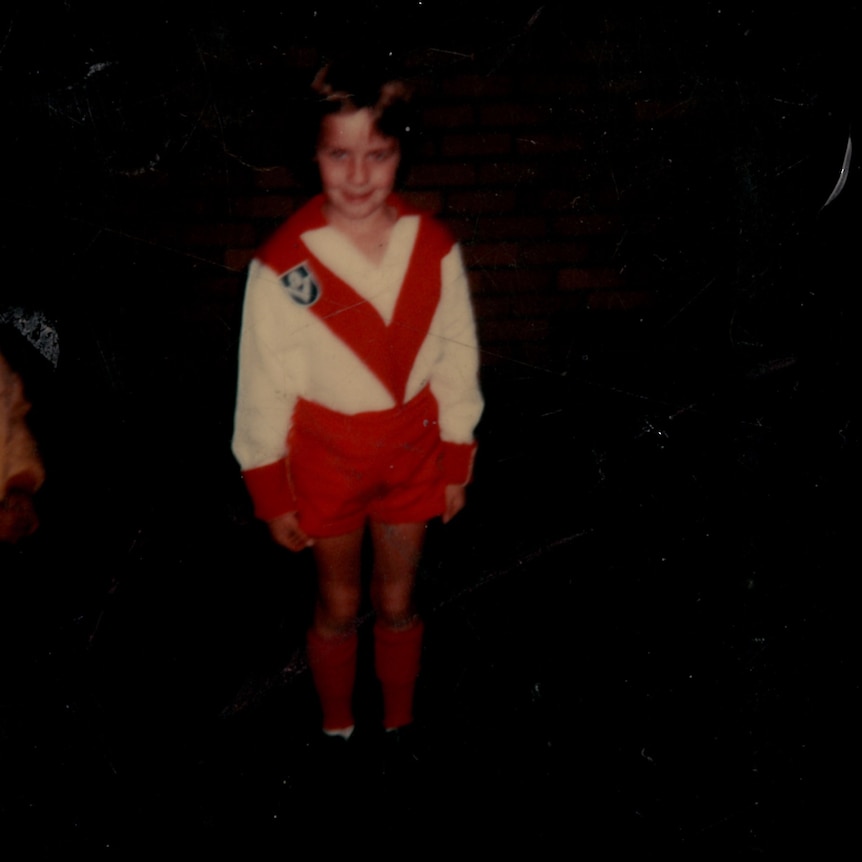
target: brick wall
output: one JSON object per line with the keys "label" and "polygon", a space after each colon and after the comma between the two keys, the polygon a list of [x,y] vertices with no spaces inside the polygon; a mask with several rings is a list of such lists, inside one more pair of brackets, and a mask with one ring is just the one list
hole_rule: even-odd
{"label": "brick wall", "polygon": [[[644,58],[636,18],[597,22],[575,35],[547,23],[501,56],[465,55],[446,63],[419,53],[413,62],[424,135],[403,194],[439,215],[462,242],[472,281],[485,363],[513,362],[563,369],[585,341],[637,321],[661,305],[689,273],[677,264],[685,235],[696,232],[690,209],[678,204],[694,170],[691,154],[699,143],[698,99],[683,93],[679,75],[665,72],[662,58]],[[172,167],[113,180],[127,183],[125,223],[130,234],[210,266],[202,270],[207,296],[238,297],[246,264],[262,239],[303,202],[307,194],[290,160],[290,99],[305,89],[321,60],[318,51],[304,47],[243,58],[244,65],[257,68],[256,82],[268,82],[257,106],[268,100],[266,110],[243,106],[249,83],[240,81],[230,99],[202,113]],[[209,57],[209,74],[227,87],[238,59]]]}
{"label": "brick wall", "polygon": [[[480,75],[463,62],[442,74],[418,79],[424,137],[402,193],[415,203],[438,213],[462,243],[472,282],[486,364],[509,361],[546,365],[565,361],[570,348],[560,330],[582,327],[586,315],[644,311],[656,299],[649,283],[629,273],[619,245],[632,228],[625,224],[625,208],[611,170],[604,169],[608,131],[601,121],[608,106],[608,93],[589,51],[573,57],[555,56],[556,67],[542,71],[525,56],[518,68]],[[254,168],[233,164],[230,173],[232,198],[218,224],[189,225],[185,241],[200,245],[204,258],[221,249],[221,263],[232,273],[242,272],[259,241],[304,200],[300,183],[287,164]],[[628,93],[628,109],[634,118],[638,101]],[[296,75],[310,77],[311,67],[296,69]]]}
{"label": "brick wall", "polygon": [[[781,18],[707,8],[663,14],[651,10],[628,12],[515,2],[504,13],[454,8],[426,32],[417,7],[403,3],[417,49],[409,53],[423,108],[424,138],[404,193],[443,218],[462,241],[472,279],[486,363],[526,363],[557,371],[605,338],[620,343],[655,324],[726,339],[735,299],[761,289],[776,272],[777,247],[822,205],[837,176],[846,141],[850,84],[830,39],[806,61],[799,58],[799,38],[814,25],[801,13]],[[331,16],[315,33],[318,9],[294,4],[293,10],[189,17],[188,22],[155,13],[118,32],[98,17],[82,22],[78,5],[24,39],[20,25],[4,57],[8,116],[18,118],[8,143],[15,148],[9,179],[21,184],[9,208],[19,214],[2,240],[7,271],[31,254],[45,254],[36,241],[48,211],[58,226],[53,265],[65,275],[39,283],[8,277],[5,289],[38,306],[37,293],[65,303],[67,283],[112,290],[117,274],[163,259],[162,282],[172,284],[178,313],[193,321],[202,307],[215,325],[234,324],[246,263],[262,239],[307,197],[293,166],[294,105],[323,58],[319,33],[338,31],[349,40],[359,26]]]}

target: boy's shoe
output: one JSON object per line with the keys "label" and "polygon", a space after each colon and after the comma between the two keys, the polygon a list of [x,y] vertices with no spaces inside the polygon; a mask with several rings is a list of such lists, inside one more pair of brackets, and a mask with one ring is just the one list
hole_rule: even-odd
{"label": "boy's shoe", "polygon": [[381,772],[384,777],[405,778],[415,774],[421,765],[423,758],[421,734],[415,723],[386,731],[382,734],[381,754]]}
{"label": "boy's shoe", "polygon": [[321,789],[333,787],[352,780],[356,765],[356,747],[352,737],[348,739],[340,735],[331,735],[319,732],[309,744],[307,764],[306,768],[313,783]]}

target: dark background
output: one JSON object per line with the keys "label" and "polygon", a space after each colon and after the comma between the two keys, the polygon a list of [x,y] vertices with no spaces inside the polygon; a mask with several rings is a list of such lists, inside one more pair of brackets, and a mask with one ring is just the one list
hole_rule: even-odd
{"label": "dark background", "polygon": [[[858,170],[851,160],[843,191],[828,205],[858,113],[857,4],[828,3],[777,13],[758,4],[699,4],[696,11],[517,3],[491,10],[444,2],[208,10],[160,2],[99,14],[75,2],[13,5],[0,22],[0,82],[4,131],[0,348],[24,375],[49,479],[39,495],[40,531],[19,545],[0,548],[3,672],[0,700],[1,841],[21,840],[35,858],[72,849],[262,849],[308,854],[310,843],[345,838],[359,847],[466,846],[490,852],[522,841],[540,856],[556,848],[762,855],[798,847],[822,853],[843,845],[858,810],[855,506],[857,448],[854,242],[859,230]],[[420,590],[429,632],[417,712],[427,748],[412,778],[396,786],[369,771],[348,788],[322,794],[309,746],[318,720],[301,650],[312,594],[311,560],[276,550],[253,517],[229,449],[244,265],[257,244],[306,193],[295,163],[302,91],[331,50],[391,45],[417,79],[427,115],[407,193],[433,207],[461,237],[474,281],[487,405],[469,508],[447,529],[432,526]],[[361,710],[374,715],[373,679],[361,680]]]}

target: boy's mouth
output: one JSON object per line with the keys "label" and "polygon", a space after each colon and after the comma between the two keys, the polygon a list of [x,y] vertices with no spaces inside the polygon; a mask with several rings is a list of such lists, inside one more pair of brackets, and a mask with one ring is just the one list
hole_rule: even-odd
{"label": "boy's mouth", "polygon": [[373,193],[373,190],[363,192],[359,193],[346,191],[342,192],[345,199],[350,202],[361,202],[371,197]]}

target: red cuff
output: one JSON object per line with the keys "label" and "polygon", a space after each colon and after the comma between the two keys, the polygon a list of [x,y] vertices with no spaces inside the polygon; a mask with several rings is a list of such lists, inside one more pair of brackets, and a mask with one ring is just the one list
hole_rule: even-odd
{"label": "red cuff", "polygon": [[445,484],[466,485],[471,481],[473,464],[477,447],[477,443],[461,444],[443,441],[443,450],[442,465]]}
{"label": "red cuff", "polygon": [[280,515],[297,510],[297,504],[289,480],[287,462],[283,459],[271,464],[245,471],[242,475],[254,506],[254,514],[262,520],[269,521]]}

